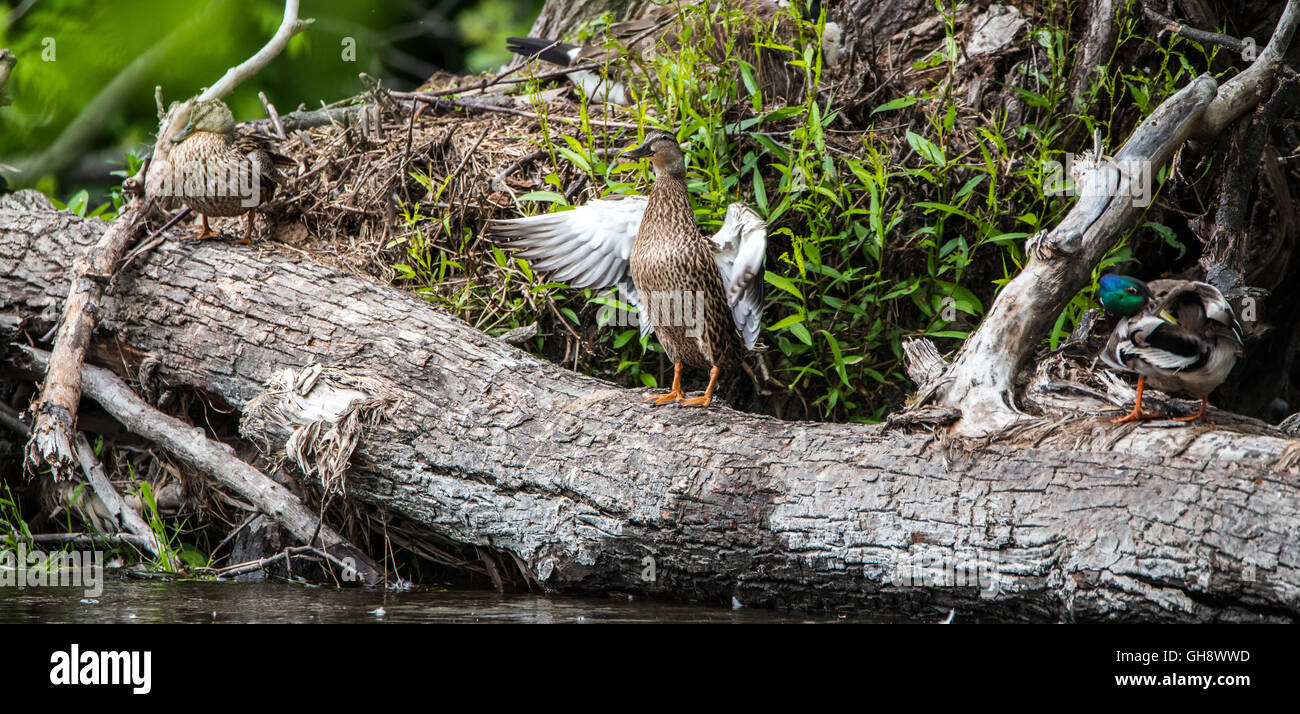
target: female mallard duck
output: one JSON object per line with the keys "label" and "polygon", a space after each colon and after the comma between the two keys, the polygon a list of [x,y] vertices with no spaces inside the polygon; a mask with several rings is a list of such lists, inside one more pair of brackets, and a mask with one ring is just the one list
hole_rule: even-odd
{"label": "female mallard duck", "polygon": [[[779,97],[788,104],[801,103],[805,97],[803,68],[788,64],[790,53],[771,49],[766,38],[756,36],[752,24],[741,22],[727,26],[717,23],[713,13],[682,14],[677,3],[652,8],[641,17],[608,25],[606,35],[627,45],[634,57],[651,56],[659,46],[672,50],[679,49],[683,37],[713,32],[715,41],[705,43],[706,50],[714,54],[712,62],[725,62],[724,48],[734,48],[736,58],[756,68],[763,97]],[[509,37],[506,48],[516,54],[529,58],[535,57],[561,67],[576,66],[592,62],[608,65],[619,55],[602,45],[575,45],[538,37]],[[740,0],[734,6],[765,27],[772,27],[778,44],[789,45],[799,33],[788,0]],[[624,105],[632,101],[625,82],[593,70],[578,70],[569,74],[568,79],[582,90],[583,96],[603,102]],[[823,63],[825,67],[836,67],[842,54],[842,30],[836,22],[826,21],[822,35]],[[817,22],[821,14],[821,0],[795,0],[795,4],[803,21]],[[722,34],[728,29],[736,34],[734,38]],[[703,0],[691,0],[688,4],[697,4]]]}
{"label": "female mallard duck", "polygon": [[648,197],[618,196],[595,200],[571,211],[489,222],[489,231],[505,239],[536,267],[577,288],[600,288],[617,284],[639,310],[642,333],[654,332],[675,366],[672,387],[668,394],[652,396],[658,404],[684,400],[680,376],[684,364],[711,370],[705,395],[681,402],[685,405],[710,405],[720,368],[734,366],[757,341],[760,325],[763,267],[766,249],[766,225],[758,215],[741,203],[730,204],[722,227],[710,238],[702,235],[696,222],[687,189],[684,155],[672,133],[652,131],[642,144],[623,153],[624,158],[650,157],[657,177]]}
{"label": "female mallard duck", "polygon": [[255,209],[271,200],[278,184],[285,179],[275,165],[290,163],[288,159],[272,152],[261,139],[238,132],[231,112],[220,99],[194,100],[191,106],[179,109],[185,114],[176,121],[184,121],[183,129],[169,138],[173,145],[170,154],[172,185],[170,193],[177,196],[189,207],[201,215],[202,231],[194,237],[201,239],[214,235],[208,225],[207,216],[247,216],[248,227],[240,243],[251,243]]}
{"label": "female mallard duck", "polygon": [[1161,391],[1187,394],[1201,399],[1201,407],[1195,416],[1176,419],[1185,422],[1204,418],[1209,394],[1226,379],[1242,351],[1241,328],[1230,305],[1216,288],[1206,283],[1182,280],[1157,280],[1147,284],[1133,277],[1106,274],[1099,280],[1099,296],[1104,307],[1121,318],[1100,357],[1115,369],[1139,373],[1136,401],[1130,414],[1113,421],[1119,423],[1159,417],[1141,410],[1143,390],[1147,381]]}

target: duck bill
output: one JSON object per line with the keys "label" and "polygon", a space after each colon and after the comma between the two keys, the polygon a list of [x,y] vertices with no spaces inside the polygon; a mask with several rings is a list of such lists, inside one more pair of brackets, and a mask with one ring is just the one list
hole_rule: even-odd
{"label": "duck bill", "polygon": [[626,150],[619,156],[626,159],[638,159],[650,156],[653,152],[648,142]]}
{"label": "duck bill", "polygon": [[179,132],[170,137],[170,141],[173,143],[179,143],[183,141],[195,131],[193,122],[190,122]]}

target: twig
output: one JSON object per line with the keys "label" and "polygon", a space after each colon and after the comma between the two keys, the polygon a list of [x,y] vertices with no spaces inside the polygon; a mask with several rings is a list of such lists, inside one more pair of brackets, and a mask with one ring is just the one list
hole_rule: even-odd
{"label": "twig", "polygon": [[213,557],[220,549],[234,538],[239,533],[262,514],[255,512],[248,516],[237,526],[226,535],[217,545],[212,548],[211,552]]}
{"label": "twig", "polygon": [[477,150],[490,131],[491,126],[485,126],[476,141],[470,149],[461,159],[453,170],[448,176],[457,176]]}
{"label": "twig", "polygon": [[311,546],[297,546],[287,548],[283,551],[254,561],[249,561],[220,568],[202,568],[200,572],[210,573],[218,577],[231,578],[268,567],[278,561],[284,560],[291,576],[292,572],[289,562],[291,557],[298,557],[313,560],[323,560],[345,571],[355,567],[326,552]]}
{"label": "twig", "polygon": [[[228,446],[209,440],[197,429],[155,409],[138,396],[115,373],[99,367],[81,365],[80,380],[87,394],[129,430],[156,444],[177,459],[237,492],[299,539],[308,544],[318,525],[316,516],[291,492],[236,456]],[[331,528],[321,525],[319,540],[325,550],[352,561],[351,569],[365,582],[373,583],[379,580],[380,572],[372,560]],[[38,370],[44,371],[53,359],[49,352],[16,344],[16,349],[26,354]]]}
{"label": "twig", "polygon": [[[487,103],[476,103],[463,101],[452,98],[432,96],[427,93],[395,92],[389,92],[393,98],[417,101],[437,107],[444,104],[469,110],[477,110],[503,113],[540,120],[544,118],[537,113],[505,107]],[[635,129],[639,128],[637,124],[597,119],[593,117],[588,120],[592,123],[604,126]],[[558,115],[547,115],[546,119],[552,121],[560,121],[575,125],[581,125],[580,119]]]}
{"label": "twig", "polygon": [[69,544],[79,547],[91,548],[103,545],[130,545],[143,551],[149,550],[150,542],[138,535],[126,533],[54,533],[52,534],[37,534],[32,536],[33,542],[39,544]]}
{"label": "twig", "polygon": [[1180,23],[1163,15],[1149,7],[1143,6],[1143,12],[1148,19],[1162,26],[1161,29],[1171,32],[1198,43],[1219,46],[1239,54],[1248,46],[1242,40],[1226,35],[1204,31]]}
{"label": "twig", "polygon": [[503,191],[506,189],[505,180],[516,171],[520,169],[525,165],[550,155],[547,150],[538,150],[521,157],[506,167],[502,171],[492,178],[489,185],[495,191]]}
{"label": "twig", "polygon": [[234,577],[264,568],[278,561],[283,560],[290,556],[302,556],[315,555],[315,550],[309,546],[297,546],[288,548],[281,552],[253,561],[249,561],[219,568],[205,568],[200,571],[210,573],[219,577]]}
{"label": "twig", "polygon": [[[423,93],[429,96],[435,96],[439,97],[459,94],[477,90],[481,91],[495,85],[504,85],[517,84],[532,81],[539,81],[566,76],[574,72],[596,70],[602,67],[596,63],[589,62],[539,74],[507,79],[499,79],[500,75],[492,80],[468,86],[447,88]],[[518,71],[527,65],[519,65],[504,74]]]}
{"label": "twig", "polygon": [[268,117],[272,122],[276,130],[279,140],[285,140],[287,136],[284,130],[280,117],[273,104],[270,103],[264,92],[259,91],[258,96]]}
{"label": "twig", "polygon": [[161,227],[148,236],[123,258],[110,281],[110,289],[114,287],[119,276],[125,272],[138,257],[149,252],[166,239],[165,232],[192,213],[191,209],[187,207],[181,210]]}

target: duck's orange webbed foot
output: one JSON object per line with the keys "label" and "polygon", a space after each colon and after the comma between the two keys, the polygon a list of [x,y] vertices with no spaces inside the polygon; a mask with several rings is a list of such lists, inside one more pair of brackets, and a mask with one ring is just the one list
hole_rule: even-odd
{"label": "duck's orange webbed foot", "polygon": [[685,395],[681,388],[680,381],[683,364],[677,361],[674,365],[674,377],[671,389],[668,393],[661,395],[652,394],[646,397],[643,401],[647,401],[654,400],[654,405],[656,406],[671,402],[679,401],[683,399]]}
{"label": "duck's orange webbed foot", "polygon": [[199,240],[207,239],[216,235],[210,228],[205,214],[200,214],[201,218],[202,228],[199,233],[188,236],[190,239]]}
{"label": "duck's orange webbed foot", "polygon": [[680,401],[684,398],[685,393],[680,390],[673,390],[663,395],[655,394],[648,395],[642,401],[649,401],[653,400],[655,406],[661,405],[669,402]]}
{"label": "duck's orange webbed foot", "polygon": [[718,376],[719,370],[718,366],[713,366],[710,371],[710,379],[704,395],[682,401],[681,406],[700,406],[707,407],[710,405],[712,396]]}
{"label": "duck's orange webbed foot", "polygon": [[1123,417],[1112,420],[1111,424],[1118,424],[1132,422],[1141,420],[1159,418],[1160,415],[1143,411],[1141,408],[1145,382],[1145,376],[1139,376],[1136,392],[1136,397],[1135,404],[1132,411]]}
{"label": "duck's orange webbed foot", "polygon": [[234,243],[237,245],[252,245],[252,236],[254,225],[254,210],[250,210],[247,215],[247,228],[242,238]]}
{"label": "duck's orange webbed foot", "polygon": [[1206,413],[1208,400],[1208,396],[1203,398],[1200,408],[1196,414],[1191,416],[1174,418],[1175,421],[1185,422],[1200,421],[1208,421]]}
{"label": "duck's orange webbed foot", "polygon": [[1133,411],[1124,416],[1111,421],[1112,424],[1118,424],[1151,419],[1160,418],[1159,414],[1142,411],[1136,407]]}

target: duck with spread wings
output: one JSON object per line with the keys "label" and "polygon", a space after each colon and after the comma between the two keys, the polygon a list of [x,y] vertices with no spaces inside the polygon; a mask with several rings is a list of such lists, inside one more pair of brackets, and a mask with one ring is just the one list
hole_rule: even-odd
{"label": "duck with spread wings", "polygon": [[[766,224],[755,211],[740,203],[730,204],[722,227],[713,236],[704,236],[695,220],[687,189],[684,154],[672,133],[652,131],[641,144],[622,153],[627,159],[650,157],[657,178],[648,196],[615,196],[594,200],[571,211],[489,222],[488,231],[529,260],[533,267],[575,288],[599,288],[618,285],[638,308],[642,333],[653,331],[674,365],[672,389],[666,394],[653,396],[656,404],[680,401],[683,405],[710,405],[720,369],[734,366],[756,345],[760,329],[763,271],[766,248]],[[705,394],[686,400],[680,380],[684,364],[709,370],[710,377]]]}

